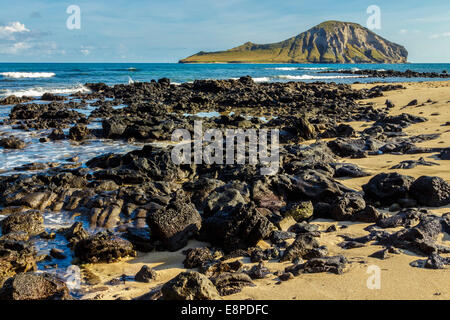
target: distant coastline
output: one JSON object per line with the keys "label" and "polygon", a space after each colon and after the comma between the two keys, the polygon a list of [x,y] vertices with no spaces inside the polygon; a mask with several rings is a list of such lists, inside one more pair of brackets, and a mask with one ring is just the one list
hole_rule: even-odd
{"label": "distant coastline", "polygon": [[[182,64],[202,64],[206,65],[211,64],[252,64],[258,65],[263,64],[274,64],[278,65],[289,64],[295,65],[296,64],[308,64],[313,65],[328,64],[333,65],[340,64],[342,63],[336,62],[301,62],[303,63],[295,62],[267,62],[263,61],[253,62],[238,61],[222,62],[205,62],[191,61],[187,61],[179,60],[179,61],[175,63]],[[393,65],[400,64],[410,64],[412,63],[407,61],[407,62],[398,63],[388,62],[382,64],[385,64]],[[355,64],[363,64],[372,65],[376,63],[368,62],[362,62],[358,63],[352,63]]]}

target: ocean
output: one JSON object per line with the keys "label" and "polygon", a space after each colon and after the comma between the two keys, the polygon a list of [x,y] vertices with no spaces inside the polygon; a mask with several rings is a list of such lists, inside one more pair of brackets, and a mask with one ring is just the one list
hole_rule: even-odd
{"label": "ocean", "polygon": [[319,81],[345,83],[382,81],[387,82],[415,81],[434,80],[421,78],[372,78],[363,76],[333,73],[320,74],[320,71],[329,70],[352,69],[368,69],[405,71],[409,69],[418,72],[441,72],[445,70],[450,71],[450,64],[325,64],[198,64],[152,63],[137,64],[133,63],[0,63],[0,97],[11,95],[22,96],[40,96],[46,92],[65,94],[88,90],[82,85],[88,82],[102,82],[111,85],[135,81],[144,82],[165,77],[170,78],[173,83],[189,82],[198,79],[221,79],[238,78],[249,74],[256,82],[293,81],[303,81],[308,82]]}

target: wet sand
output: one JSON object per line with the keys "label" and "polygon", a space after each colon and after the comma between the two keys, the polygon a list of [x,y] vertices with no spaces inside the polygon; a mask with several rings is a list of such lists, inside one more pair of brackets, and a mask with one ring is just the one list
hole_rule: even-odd
{"label": "wet sand", "polygon": [[[426,258],[406,251],[385,260],[367,257],[383,247],[371,245],[361,248],[345,250],[336,245],[343,240],[338,235],[360,236],[368,234],[363,229],[371,224],[333,221],[320,219],[312,222],[319,225],[322,231],[332,224],[349,226],[332,233],[323,233],[319,239],[320,245],[326,245],[331,255],[344,254],[351,263],[348,269],[343,275],[327,274],[303,274],[292,280],[278,284],[277,276],[270,275],[265,279],[255,281],[256,287],[246,287],[240,293],[224,297],[224,299],[285,299],[289,300],[322,299],[450,299],[450,276],[449,267],[441,270],[433,270],[410,267],[409,263],[415,260]],[[86,268],[100,277],[102,283],[95,287],[101,290],[85,294],[82,299],[104,299],[135,298],[147,293],[153,288],[168,281],[184,270],[183,264],[184,256],[181,251],[172,253],[166,252],[139,253],[139,257],[110,264],[87,265]],[[391,100],[396,106],[389,111],[392,115],[407,113],[428,118],[427,122],[412,125],[404,130],[409,135],[440,133],[442,137],[416,145],[426,147],[450,147],[450,126],[441,126],[450,120],[450,81],[439,82],[403,83],[407,90],[385,92],[383,97],[362,101],[375,103],[375,107],[382,107],[387,99]],[[440,160],[433,154],[418,154],[416,155],[387,155],[371,156],[361,159],[342,159],[342,162],[355,163],[374,175],[383,172],[397,172],[415,177],[426,175],[438,176],[450,181],[450,161]],[[107,285],[108,281],[123,275],[134,276],[145,263],[157,271],[158,279],[150,284],[146,284],[130,281],[117,285]],[[418,166],[410,170],[389,169],[403,160],[419,159],[421,156],[426,160],[436,162],[440,166]],[[368,289],[367,282],[370,276],[367,272],[370,265],[377,265],[381,270],[381,289]],[[373,176],[340,180],[344,185],[360,191],[362,186]],[[291,263],[266,262],[266,266],[272,271],[282,270]],[[439,215],[450,211],[450,206],[430,209],[432,213]],[[351,123],[356,130],[362,130],[371,123],[356,123]],[[450,246],[450,235],[445,234],[440,243]],[[199,247],[207,245],[196,241],[191,241],[188,247]],[[356,84],[352,86],[357,89],[374,86],[373,84]],[[412,99],[418,99],[418,106],[405,107]],[[94,287],[85,287],[87,291]],[[428,98],[434,102],[428,103]],[[244,259],[247,266],[249,261]],[[259,244],[264,247],[265,242]]]}

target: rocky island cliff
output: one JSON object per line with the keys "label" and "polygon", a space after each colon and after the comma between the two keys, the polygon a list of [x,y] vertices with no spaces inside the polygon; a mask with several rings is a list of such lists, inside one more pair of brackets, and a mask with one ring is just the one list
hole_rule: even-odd
{"label": "rocky island cliff", "polygon": [[257,44],[249,42],[242,45],[225,51],[209,52],[200,52],[179,61],[181,63],[403,63],[407,62],[408,51],[402,46],[385,39],[366,28],[356,23],[333,21],[328,21],[320,24],[303,33],[278,43],[266,44]]}

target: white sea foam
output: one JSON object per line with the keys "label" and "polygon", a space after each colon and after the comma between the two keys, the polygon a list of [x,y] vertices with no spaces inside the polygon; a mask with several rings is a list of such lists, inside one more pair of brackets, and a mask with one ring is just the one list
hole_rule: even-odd
{"label": "white sea foam", "polygon": [[[71,144],[70,141],[53,141],[43,144],[39,142],[39,138],[48,136],[50,130],[44,130],[36,132],[27,132],[20,130],[15,130],[13,135],[25,141],[26,147],[20,150],[3,150],[0,154],[0,176],[21,172],[13,169],[29,163],[44,163],[53,162],[66,163],[66,159],[77,155],[82,163],[100,154],[109,153],[126,153],[130,151],[142,148],[142,144],[130,144],[121,141],[99,140],[90,140],[84,144],[78,145]],[[12,131],[10,127],[0,126],[0,135],[4,132],[9,135]],[[65,134],[70,129],[65,130]]]}
{"label": "white sea foam", "polygon": [[264,68],[267,70],[278,70],[285,71],[302,70],[323,70],[330,69],[327,67],[275,67],[273,68]]}
{"label": "white sea foam", "polygon": [[362,70],[361,69],[354,67],[355,68],[348,69],[344,69],[340,68],[342,69],[337,69],[338,72],[349,71],[354,71],[352,72],[358,71]]}
{"label": "white sea foam", "polygon": [[273,68],[264,68],[267,70],[279,70],[286,71],[299,70],[299,68],[297,67],[277,67]]}
{"label": "white sea foam", "polygon": [[72,224],[74,222],[70,220],[70,216],[67,212],[61,211],[59,212],[47,212],[43,213],[45,227],[50,228],[57,229],[55,228],[67,227],[67,226]]}
{"label": "white sea foam", "polygon": [[4,73],[0,73],[0,75],[4,77],[5,78],[12,78],[16,79],[25,78],[50,78],[55,76],[55,73],[49,72],[2,72]]}
{"label": "white sea foam", "polygon": [[327,76],[323,76],[303,75],[279,75],[275,77],[279,79],[296,80],[310,80],[331,79],[336,79],[357,78],[365,78],[369,76],[356,75],[358,76],[337,75]]}
{"label": "white sea foam", "polygon": [[256,82],[269,82],[270,80],[270,78],[268,77],[256,77],[258,78],[253,78],[253,81]]}
{"label": "white sea foam", "polygon": [[303,70],[326,70],[330,68],[327,67],[306,67],[302,68],[299,69]]}
{"label": "white sea foam", "polygon": [[61,94],[70,94],[78,92],[85,93],[89,93],[90,91],[88,88],[80,84],[75,86],[62,88],[35,87],[26,89],[18,90],[13,90],[7,89],[0,92],[0,96],[7,96],[14,95],[18,97],[28,96],[35,97],[41,97],[44,93]]}

